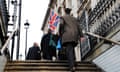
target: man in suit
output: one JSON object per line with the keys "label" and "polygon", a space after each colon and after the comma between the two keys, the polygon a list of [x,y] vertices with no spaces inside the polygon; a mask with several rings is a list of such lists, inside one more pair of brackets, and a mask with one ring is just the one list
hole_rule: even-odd
{"label": "man in suit", "polygon": [[50,55],[50,50],[49,46],[50,36],[51,33],[48,29],[48,33],[44,35],[43,36],[41,40],[40,46],[41,45],[42,58],[46,60],[52,60],[51,56]]}
{"label": "man in suit", "polygon": [[41,41],[41,50],[43,59],[50,60],[52,60],[53,57],[56,57],[56,47],[58,39],[58,35],[56,35],[52,34],[52,33],[51,29],[48,29],[48,33],[44,35]]}
{"label": "man in suit", "polygon": [[83,36],[83,35],[82,31],[79,25],[79,23],[76,18],[75,18],[72,16],[70,16],[71,9],[67,8],[65,10],[66,15],[65,13],[65,15],[61,17],[60,22],[60,27],[59,32],[62,39],[62,46],[67,49],[64,51],[66,51],[66,55],[68,60],[70,70],[73,72],[74,72],[75,68],[74,65],[75,59],[74,48],[77,44],[79,39],[81,39],[79,38]]}
{"label": "man in suit", "polygon": [[41,58],[41,52],[39,47],[37,43],[35,42],[31,48],[29,48],[28,55],[27,53],[26,60],[40,60]]}

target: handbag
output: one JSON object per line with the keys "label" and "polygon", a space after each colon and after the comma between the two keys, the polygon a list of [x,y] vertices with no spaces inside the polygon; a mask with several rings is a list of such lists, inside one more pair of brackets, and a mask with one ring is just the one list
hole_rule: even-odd
{"label": "handbag", "polygon": [[59,38],[57,42],[57,46],[56,47],[57,49],[61,49],[61,38]]}

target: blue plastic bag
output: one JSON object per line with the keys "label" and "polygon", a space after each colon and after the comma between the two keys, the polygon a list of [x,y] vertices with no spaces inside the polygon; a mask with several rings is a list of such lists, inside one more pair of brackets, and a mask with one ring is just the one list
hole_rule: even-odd
{"label": "blue plastic bag", "polygon": [[61,49],[61,39],[59,37],[56,48],[59,49]]}

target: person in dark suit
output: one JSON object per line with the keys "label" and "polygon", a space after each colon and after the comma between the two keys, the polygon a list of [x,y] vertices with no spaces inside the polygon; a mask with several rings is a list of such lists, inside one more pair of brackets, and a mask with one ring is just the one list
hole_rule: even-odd
{"label": "person in dark suit", "polygon": [[50,57],[53,58],[53,57],[57,58],[56,53],[56,48],[58,39],[58,35],[52,34],[51,32],[49,44],[49,47],[50,51],[49,49],[50,53]]}
{"label": "person in dark suit", "polygon": [[49,33],[44,35],[42,36],[44,37],[42,37],[40,45],[41,45],[42,58],[48,60],[52,60],[50,59],[49,50],[49,42],[50,38],[49,37]]}
{"label": "person in dark suit", "polygon": [[41,58],[41,53],[40,48],[36,42],[35,42],[31,48],[29,48],[28,53],[26,57],[26,60],[40,60]]}
{"label": "person in dark suit", "polygon": [[76,18],[75,18],[72,16],[70,16],[71,9],[70,8],[66,8],[65,11],[66,14],[65,15],[61,17],[60,22],[60,27],[59,32],[62,39],[62,46],[66,48],[66,54],[68,61],[70,70],[73,72],[74,72],[75,68],[74,66],[75,58],[74,48],[78,43],[78,39],[79,41],[80,37],[84,36],[83,35],[82,31],[79,25],[79,23]]}
{"label": "person in dark suit", "polygon": [[[46,60],[52,60],[53,55],[54,57],[56,57],[56,44],[57,44],[58,36],[57,35],[52,34],[52,31],[50,29],[48,29],[48,33],[44,35],[44,36],[42,37],[42,40],[41,40],[41,52],[42,52],[42,57],[43,57],[43,59],[46,59]],[[51,44],[50,44],[50,41],[51,41]],[[52,41],[51,41],[52,40]]]}
{"label": "person in dark suit", "polygon": [[41,46],[42,58],[46,60],[52,60],[51,51],[50,47],[49,46],[50,37],[51,33],[51,30],[49,29],[47,34],[44,35],[41,40],[41,45],[40,43]]}

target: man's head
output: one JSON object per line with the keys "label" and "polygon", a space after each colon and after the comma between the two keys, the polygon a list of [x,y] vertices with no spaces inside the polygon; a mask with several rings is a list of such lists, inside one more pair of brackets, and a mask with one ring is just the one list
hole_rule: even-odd
{"label": "man's head", "polygon": [[71,13],[71,9],[70,8],[66,8],[65,11],[66,14],[70,14]]}
{"label": "man's head", "polygon": [[38,47],[38,43],[36,42],[34,42],[33,46]]}
{"label": "man's head", "polygon": [[48,34],[52,33],[52,30],[50,29],[48,29]]}

